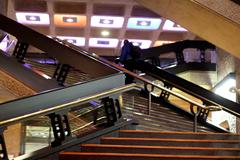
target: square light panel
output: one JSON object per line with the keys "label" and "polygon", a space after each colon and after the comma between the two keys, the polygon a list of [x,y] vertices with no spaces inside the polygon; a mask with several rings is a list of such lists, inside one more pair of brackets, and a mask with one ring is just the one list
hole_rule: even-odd
{"label": "square light panel", "polygon": [[163,45],[173,43],[176,41],[168,41],[160,40],[158,42],[157,40],[154,44],[154,47]]}
{"label": "square light panel", "polygon": [[131,17],[133,18],[129,18],[127,26],[127,28],[134,29],[152,30],[154,30],[158,29],[162,21],[161,19],[157,18],[137,18]]}
{"label": "square light panel", "polygon": [[54,17],[54,23],[56,26],[69,27],[85,27],[86,25],[86,16],[80,15],[73,15],[59,14],[55,14]]}
{"label": "square light panel", "polygon": [[75,45],[80,46],[84,46],[85,44],[85,38],[81,37],[77,37],[67,36],[58,36],[56,37],[62,40],[64,40]]}
{"label": "square light panel", "polygon": [[[151,42],[153,41],[147,40],[133,39],[128,39],[129,42],[133,42],[131,43],[135,46],[139,46],[141,49],[145,49],[150,47],[151,46]],[[123,46],[123,41],[122,44]]]}
{"label": "square light panel", "polygon": [[165,25],[164,23],[163,30],[166,31],[188,31],[184,28],[183,28],[179,25],[169,20],[166,20]]}
{"label": "square light panel", "polygon": [[89,46],[92,47],[107,48],[116,48],[118,44],[118,39],[108,38],[90,38],[89,41]]}
{"label": "square light panel", "polygon": [[123,17],[107,16],[92,16],[91,19],[91,26],[94,27],[98,27],[113,28],[121,28],[123,25],[124,19]]}
{"label": "square light panel", "polygon": [[38,25],[49,25],[50,23],[49,19],[49,15],[45,13],[40,13],[24,12],[18,12],[17,11],[16,16],[18,22],[23,24]]}

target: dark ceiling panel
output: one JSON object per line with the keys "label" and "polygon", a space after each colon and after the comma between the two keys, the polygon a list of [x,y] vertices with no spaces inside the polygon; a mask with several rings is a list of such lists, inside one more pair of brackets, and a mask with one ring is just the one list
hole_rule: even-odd
{"label": "dark ceiling panel", "polygon": [[55,2],[54,9],[55,13],[62,13],[77,14],[85,14],[86,12],[86,3],[82,3],[66,2]]}
{"label": "dark ceiling panel", "polygon": [[98,15],[104,15],[119,16],[124,16],[124,5],[107,4],[106,4],[94,4],[93,9],[93,14]]}
{"label": "dark ceiling panel", "polygon": [[152,17],[159,18],[162,17],[152,11],[146,8],[139,6],[134,6],[132,12],[131,16],[132,15],[134,17]]}
{"label": "dark ceiling panel", "polygon": [[15,0],[14,7],[16,11],[20,11],[33,12],[47,12],[47,5],[46,1],[38,0]]}
{"label": "dark ceiling panel", "polygon": [[83,37],[84,35],[84,29],[80,28],[70,28],[56,27],[55,32],[56,30],[56,35],[59,36],[68,36]]}

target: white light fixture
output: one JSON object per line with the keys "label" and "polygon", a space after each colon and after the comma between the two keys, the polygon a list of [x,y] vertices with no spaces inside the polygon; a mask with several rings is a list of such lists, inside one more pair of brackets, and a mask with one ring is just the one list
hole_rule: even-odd
{"label": "white light fixture", "polygon": [[179,25],[169,20],[166,20],[164,25],[163,28],[164,31],[188,31],[184,28],[183,28]]}
{"label": "white light fixture", "polygon": [[49,19],[49,15],[45,13],[41,13],[27,12],[17,12],[16,15],[17,21],[20,23],[24,24],[39,25],[49,25],[50,23]]}
{"label": "white light fixture", "polygon": [[89,41],[89,46],[92,47],[107,48],[113,48],[117,47],[119,39],[118,41],[118,39],[108,38],[90,38]]}
{"label": "white light fixture", "polygon": [[106,37],[110,35],[110,32],[105,30],[101,32],[101,35],[105,37]]}
{"label": "white light fixture", "polygon": [[68,42],[78,46],[84,46],[85,44],[85,38],[81,37],[77,37],[67,36],[58,36],[56,37],[62,40],[66,40]]}
{"label": "white light fixture", "polygon": [[123,25],[124,19],[123,17],[107,16],[92,16],[91,19],[91,26],[94,27],[98,27],[113,28],[121,28]]}
{"label": "white light fixture", "polygon": [[154,30],[159,29],[159,27],[162,21],[160,18],[148,18],[134,17],[130,17],[128,21],[127,28],[131,29],[135,29],[150,30]]}

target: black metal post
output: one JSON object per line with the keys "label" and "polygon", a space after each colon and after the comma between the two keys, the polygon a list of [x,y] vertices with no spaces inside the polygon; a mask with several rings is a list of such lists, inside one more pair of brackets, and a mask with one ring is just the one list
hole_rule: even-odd
{"label": "black metal post", "polygon": [[13,55],[17,57],[16,58],[19,62],[23,62],[24,59],[27,52],[27,50],[29,46],[29,44],[24,42],[20,42],[18,41],[14,49]]}

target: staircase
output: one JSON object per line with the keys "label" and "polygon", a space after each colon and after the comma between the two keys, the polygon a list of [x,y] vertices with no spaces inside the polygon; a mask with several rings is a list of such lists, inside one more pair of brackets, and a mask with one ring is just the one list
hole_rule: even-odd
{"label": "staircase", "polygon": [[240,150],[239,146],[240,140],[240,135],[235,134],[223,133],[205,133],[201,132],[197,133],[189,132],[160,132],[137,130],[120,130],[117,137],[108,137],[108,136],[100,138],[100,144],[81,144],[81,152],[62,152],[58,155],[60,160],[74,160],[78,159],[85,160],[113,160],[121,160],[125,159],[132,160],[153,160],[157,159],[180,160],[184,160],[189,159],[193,160],[222,159],[230,160],[235,159],[240,159]]}
{"label": "staircase", "polygon": [[[126,93],[123,93],[123,104],[124,104],[122,109],[123,113],[124,116],[128,118],[137,120],[140,124],[136,128],[140,130],[161,131],[173,131],[188,132],[193,131],[193,119],[187,116],[177,112],[173,110],[173,108],[160,104],[152,102],[151,104],[150,115],[148,113],[148,99],[145,98],[140,96],[139,93],[130,92]],[[198,123],[198,127],[197,127],[199,132],[215,132],[217,131],[200,123]]]}

